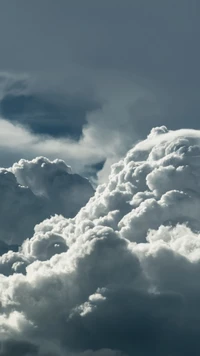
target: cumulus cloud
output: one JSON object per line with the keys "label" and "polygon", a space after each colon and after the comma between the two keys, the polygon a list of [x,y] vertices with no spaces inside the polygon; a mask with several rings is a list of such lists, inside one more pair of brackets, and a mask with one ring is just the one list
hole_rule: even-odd
{"label": "cumulus cloud", "polygon": [[[58,160],[51,161],[43,157],[39,157],[30,161],[22,159],[11,167],[7,169],[0,168],[0,193],[1,197],[0,208],[0,239],[1,243],[0,248],[1,252],[5,252],[10,248],[16,251],[18,246],[27,238],[32,236],[35,225],[51,215],[57,214],[61,214],[66,217],[73,217],[88,200],[92,196],[94,191],[91,185],[87,179],[82,177],[77,174],[72,173],[71,168],[65,164],[63,160]],[[61,244],[60,239],[56,238],[55,243]]]}
{"label": "cumulus cloud", "polygon": [[[198,282],[200,270],[200,187],[199,183],[200,171],[200,132],[193,130],[168,131],[165,126],[153,129],[146,140],[139,143],[129,151],[124,159],[113,165],[108,183],[99,186],[94,195],[75,217],[67,218],[57,215],[45,220],[36,226],[34,235],[23,242],[20,250],[5,253],[0,259],[0,296],[1,306],[0,323],[1,355],[31,355],[122,356],[170,355],[179,356],[192,354],[197,356],[200,345],[200,313],[199,309],[200,287]],[[48,163],[43,173],[39,168],[42,162],[20,162],[11,168],[19,182],[29,185],[33,192],[39,194],[38,186],[42,189],[45,197],[49,192],[49,176],[59,169],[68,173],[68,168],[61,163]],[[38,178],[39,186],[32,178],[35,174]]]}

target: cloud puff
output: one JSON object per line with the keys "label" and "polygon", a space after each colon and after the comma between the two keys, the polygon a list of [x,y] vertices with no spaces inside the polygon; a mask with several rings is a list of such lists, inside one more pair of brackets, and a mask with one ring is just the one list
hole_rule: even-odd
{"label": "cloud puff", "polygon": [[[167,356],[197,355],[200,344],[200,312],[199,308],[200,288],[198,281],[200,270],[200,183],[200,132],[192,130],[169,131],[164,127],[153,129],[146,140],[139,143],[129,151],[124,159],[113,165],[108,184],[99,186],[94,195],[75,217],[67,219],[60,215],[56,215],[36,225],[34,235],[23,242],[19,252],[6,252],[0,259],[0,291],[1,309],[0,320],[1,355],[14,355],[14,349],[19,354],[30,355],[110,355]],[[36,166],[31,164],[19,163],[13,170],[21,183],[24,178],[36,193],[35,182],[30,179]],[[44,177],[52,174],[53,166],[43,173],[38,173],[41,188]],[[48,194],[48,184],[45,184],[44,194]],[[20,165],[25,167],[20,177]]]}
{"label": "cloud puff", "polygon": [[11,248],[16,250],[16,246],[22,243],[26,237],[32,237],[34,226],[38,223],[56,213],[61,214],[66,217],[73,217],[88,200],[92,196],[94,191],[91,185],[87,179],[82,177],[77,174],[73,174],[70,167],[66,165],[64,161],[58,160],[51,161],[43,157],[39,157],[31,161],[21,160],[10,168],[6,169],[0,168],[0,193],[1,197],[0,206],[0,236],[1,244],[0,248],[3,253],[7,249],[6,244]]}

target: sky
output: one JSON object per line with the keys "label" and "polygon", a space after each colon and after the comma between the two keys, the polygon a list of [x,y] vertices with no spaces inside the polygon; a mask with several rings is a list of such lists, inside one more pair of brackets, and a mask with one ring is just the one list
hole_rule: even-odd
{"label": "sky", "polygon": [[199,20],[200,3],[195,0],[41,0],[0,0],[0,248],[0,356],[199,356],[200,340],[200,288],[199,284],[200,260],[200,74]]}
{"label": "sky", "polygon": [[[0,6],[0,39],[1,47],[0,70],[0,111],[2,119],[7,120],[1,122],[1,147],[0,164],[7,167],[20,158],[32,159],[37,155],[44,155],[51,159],[60,158],[65,160],[74,167],[75,171],[100,182],[106,181],[111,163],[122,157],[135,142],[144,138],[153,126],[166,125],[169,129],[190,128],[199,128],[199,65],[200,53],[198,44],[200,28],[198,16],[200,6],[197,1],[181,0],[172,1],[120,0],[101,1],[81,0],[44,0],[40,3],[33,1],[19,0],[10,2],[2,0]],[[16,131],[16,127],[21,129],[19,137],[11,141],[6,139],[7,131]],[[95,172],[100,163],[101,172]]]}

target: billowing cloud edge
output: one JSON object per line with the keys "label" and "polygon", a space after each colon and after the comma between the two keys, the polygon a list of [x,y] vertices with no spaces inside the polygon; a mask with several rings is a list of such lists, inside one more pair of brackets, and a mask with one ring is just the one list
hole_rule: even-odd
{"label": "billowing cloud edge", "polygon": [[[113,354],[140,355],[187,355],[189,352],[195,354],[199,344],[200,317],[198,301],[200,296],[200,290],[198,280],[200,265],[200,221],[199,217],[200,205],[199,193],[200,189],[200,132],[193,130],[168,131],[166,127],[154,128],[146,140],[139,143],[130,150],[124,159],[113,165],[108,183],[98,187],[95,194],[74,218],[67,219],[57,215],[35,226],[35,233],[32,238],[24,241],[19,252],[9,252],[1,257],[0,264],[9,269],[11,265],[22,263],[26,258],[26,268],[20,273],[0,275],[1,295],[0,333],[3,347],[10,342],[36,345],[32,353],[41,355],[45,354],[62,355],[95,353],[105,355]],[[66,250],[49,254],[49,245],[57,239],[68,246]]]}

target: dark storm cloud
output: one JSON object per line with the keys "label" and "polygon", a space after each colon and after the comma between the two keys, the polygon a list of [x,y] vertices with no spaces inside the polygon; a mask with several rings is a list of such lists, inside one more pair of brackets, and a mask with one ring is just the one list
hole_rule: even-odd
{"label": "dark storm cloud", "polygon": [[36,134],[49,135],[53,137],[67,137],[75,140],[79,140],[82,134],[83,126],[87,124],[87,114],[88,114],[100,108],[102,106],[92,98],[84,98],[84,93],[82,96],[77,94],[72,95],[68,94],[63,98],[58,97],[56,102],[56,97],[45,97],[40,94],[23,93],[23,90],[29,91],[28,89],[23,81],[14,81],[9,86],[4,88],[5,93],[2,93],[2,97],[0,101],[0,112],[1,116],[10,121],[21,125]]}
{"label": "dark storm cloud", "polygon": [[28,342],[21,341],[16,341],[12,340],[14,341],[2,342],[0,342],[0,356],[10,356],[14,355],[19,356],[37,356],[38,354],[39,348],[36,346]]}

